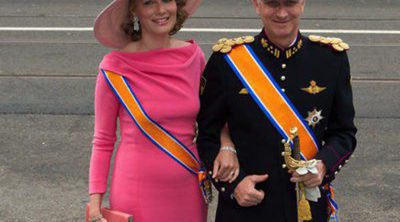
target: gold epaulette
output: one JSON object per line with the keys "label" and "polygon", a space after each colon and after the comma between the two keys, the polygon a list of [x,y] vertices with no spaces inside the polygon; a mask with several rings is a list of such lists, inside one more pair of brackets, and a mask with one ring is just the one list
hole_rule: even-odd
{"label": "gold epaulette", "polygon": [[226,38],[219,39],[216,44],[212,47],[213,52],[229,53],[235,46],[240,45],[247,43],[251,43],[254,42],[254,37],[252,36],[244,36],[242,37],[234,38],[230,39]]}
{"label": "gold epaulette", "polygon": [[326,45],[330,46],[330,47],[339,52],[341,52],[346,51],[350,49],[350,47],[347,43],[343,42],[343,40],[339,38],[329,37],[324,37],[315,35],[311,35],[308,37],[310,41]]}

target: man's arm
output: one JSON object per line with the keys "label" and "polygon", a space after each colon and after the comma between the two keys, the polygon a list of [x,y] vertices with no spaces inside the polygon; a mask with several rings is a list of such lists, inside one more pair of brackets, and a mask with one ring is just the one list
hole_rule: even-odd
{"label": "man's arm", "polygon": [[[223,75],[230,75],[229,71],[220,69],[224,66],[224,59],[222,55],[214,53],[209,60],[206,67],[203,75],[206,80],[206,84],[201,99],[201,108],[198,117],[199,133],[197,141],[199,155],[209,172],[213,169],[214,161],[218,154],[221,146],[220,141],[221,130],[224,126],[227,120],[228,112],[226,90],[226,79]],[[227,183],[215,180],[213,181],[216,188],[226,197],[230,197],[237,184],[246,176],[242,170],[240,170],[238,178],[231,183]]]}
{"label": "man's arm", "polygon": [[354,120],[355,112],[353,103],[353,99],[351,83],[350,70],[348,58],[346,53],[344,53],[341,59],[341,68],[334,97],[334,102],[328,122],[327,130],[326,130],[324,138],[325,143],[315,158],[322,160],[326,167],[327,172],[323,183],[328,183],[332,181],[337,173],[349,159],[354,151],[356,146],[356,140],[355,135],[357,130],[354,124]]}

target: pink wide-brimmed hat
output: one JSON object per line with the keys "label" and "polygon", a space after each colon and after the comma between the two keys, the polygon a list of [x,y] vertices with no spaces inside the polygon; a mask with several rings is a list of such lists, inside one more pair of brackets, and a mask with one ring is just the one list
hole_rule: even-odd
{"label": "pink wide-brimmed hat", "polygon": [[[129,10],[129,4],[130,0],[114,0],[96,17],[94,25],[94,34],[97,40],[103,45],[107,47],[119,49],[127,45],[131,40],[129,36],[125,32],[122,27],[122,25],[129,21],[130,17]],[[202,0],[187,0],[186,5],[184,9],[189,15],[189,16],[193,14],[200,4]]]}

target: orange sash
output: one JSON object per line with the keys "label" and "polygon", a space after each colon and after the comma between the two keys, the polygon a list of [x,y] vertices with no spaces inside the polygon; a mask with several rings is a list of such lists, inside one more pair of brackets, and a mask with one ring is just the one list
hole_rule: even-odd
{"label": "orange sash", "polygon": [[211,201],[211,185],[207,178],[207,176],[199,161],[193,153],[181,142],[165,129],[151,118],[145,111],[134,93],[125,77],[109,71],[101,70],[110,87],[113,91],[136,125],[149,140],[158,148],[164,152],[191,173],[198,177],[201,191],[207,203]]}
{"label": "orange sash", "polygon": [[[319,150],[314,134],[295,107],[286,95],[282,93],[279,86],[270,73],[262,63],[249,45],[244,44],[240,46],[235,47],[229,54],[225,54],[225,59],[246,88],[251,96],[285,140],[289,141],[290,129],[297,126],[300,143],[301,158],[305,160],[313,159]],[[329,216],[329,221],[339,221],[337,215],[338,207],[333,198],[334,194],[332,186],[326,185],[324,188],[327,193]]]}
{"label": "orange sash", "polygon": [[225,54],[225,59],[246,88],[251,96],[282,136],[285,139],[289,141],[290,129],[294,127],[298,127],[298,134],[300,141],[301,156],[305,160],[309,160],[313,158],[318,151],[318,146],[313,132],[285,94],[281,92],[280,88],[264,65],[261,62],[249,45],[245,44],[234,48],[229,54]]}

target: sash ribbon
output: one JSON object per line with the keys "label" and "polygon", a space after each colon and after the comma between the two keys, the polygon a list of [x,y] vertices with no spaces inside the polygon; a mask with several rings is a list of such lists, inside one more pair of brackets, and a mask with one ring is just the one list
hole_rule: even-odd
{"label": "sash ribbon", "polygon": [[101,69],[102,72],[108,84],[132,119],[133,121],[145,136],[158,148],[165,153],[192,174],[198,177],[201,192],[207,204],[211,199],[211,195],[210,197],[211,190],[207,190],[207,185],[210,185],[204,167],[203,169],[200,162],[196,157],[186,146],[164,128],[156,122],[146,113],[128,82],[126,78],[121,75]]}
{"label": "sash ribbon", "polygon": [[[276,129],[286,141],[289,141],[290,129],[294,127],[298,127],[298,133],[300,144],[301,158],[304,160],[308,160],[313,159],[319,150],[314,133],[309,127],[307,123],[286,95],[281,90],[279,86],[271,74],[263,64],[248,44],[244,44],[236,47],[229,53],[224,55],[225,59],[241,82],[246,88],[251,96]],[[329,192],[334,190],[330,186],[327,191],[328,193],[329,215],[334,215],[338,208],[336,204],[333,200],[333,193]]]}

